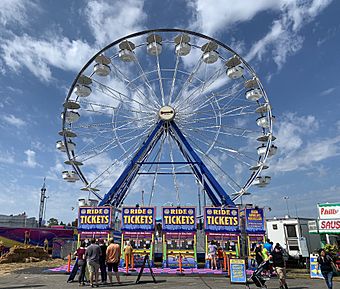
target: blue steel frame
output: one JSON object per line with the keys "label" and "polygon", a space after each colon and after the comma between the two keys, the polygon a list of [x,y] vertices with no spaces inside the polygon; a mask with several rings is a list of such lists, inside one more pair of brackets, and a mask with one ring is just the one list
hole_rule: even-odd
{"label": "blue steel frame", "polygon": [[186,139],[174,121],[167,122],[160,120],[129,163],[108,193],[107,192],[101,201],[98,206],[111,205],[118,208],[122,203],[126,196],[130,185],[139,172],[140,168],[143,164],[152,164],[155,162],[145,162],[149,154],[158,142],[165,130],[168,130],[178,145],[182,154],[187,161],[197,179],[202,185],[213,205],[218,206],[224,205],[229,206],[235,206],[235,204],[211,173]]}

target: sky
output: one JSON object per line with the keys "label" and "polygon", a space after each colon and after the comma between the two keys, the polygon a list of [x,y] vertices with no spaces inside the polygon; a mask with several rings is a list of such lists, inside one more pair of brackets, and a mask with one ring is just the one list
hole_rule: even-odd
{"label": "sky", "polygon": [[[88,60],[103,47],[125,35],[146,29],[161,28],[181,28],[199,32],[215,38],[228,45],[244,58],[255,69],[267,93],[276,119],[273,130],[277,139],[278,153],[269,160],[269,169],[266,173],[272,177],[271,184],[264,189],[250,188],[251,195],[243,198],[243,202],[256,204],[266,208],[267,217],[286,215],[288,211],[293,216],[316,217],[316,203],[339,202],[340,194],[340,136],[339,97],[340,51],[338,10],[340,12],[340,2],[328,0],[274,0],[244,1],[215,0],[213,5],[208,1],[201,0],[181,1],[134,0],[116,1],[86,1],[74,0],[46,1],[2,0],[0,6],[0,171],[0,214],[16,214],[25,212],[30,216],[38,216],[40,192],[44,177],[46,177],[47,199],[46,219],[53,217],[68,223],[76,217],[77,199],[85,195],[79,190],[81,184],[68,184],[61,178],[65,157],[54,148],[62,125],[60,115],[65,97],[75,77]],[[140,196],[136,192],[130,203],[139,202]],[[157,200],[160,205],[164,200]]]}

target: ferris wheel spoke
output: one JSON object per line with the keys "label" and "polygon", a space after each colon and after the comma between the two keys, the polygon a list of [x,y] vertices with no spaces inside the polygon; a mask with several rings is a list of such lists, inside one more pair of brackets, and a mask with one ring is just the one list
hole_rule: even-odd
{"label": "ferris wheel spoke", "polygon": [[[125,160],[125,162],[123,162],[123,164],[127,162],[126,160],[130,158],[135,148],[136,149],[138,147],[139,143],[138,142],[135,146],[131,146],[128,150],[113,162],[105,169],[94,179],[90,182],[91,187],[94,183],[96,185],[93,187],[97,187],[99,186],[108,178],[112,176],[112,172],[109,171],[116,165],[116,164]],[[104,176],[105,173],[106,175],[106,177],[102,177]],[[97,182],[98,181],[101,177],[101,180]],[[129,155],[130,153],[130,157]]]}
{"label": "ferris wheel spoke", "polygon": [[200,57],[195,66],[193,70],[187,78],[183,85],[182,85],[181,89],[177,95],[175,97],[173,101],[174,105],[176,104],[176,100],[180,97],[181,97],[186,88],[191,84],[193,78],[196,78],[196,76],[195,76],[201,66],[203,62],[203,61],[202,57]]}
{"label": "ferris wheel spoke", "polygon": [[194,103],[193,105],[199,104],[197,105],[199,105],[196,109],[196,110],[200,110],[201,109],[210,103],[211,99],[218,99],[219,102],[222,103],[222,101],[227,100],[231,97],[234,97],[236,93],[237,95],[241,93],[244,89],[243,84],[239,83],[241,82],[237,82],[235,83],[226,89],[213,92],[212,92],[210,96],[208,96],[206,100],[200,103]]}
{"label": "ferris wheel spoke", "polygon": [[174,92],[176,80],[177,75],[178,71],[179,60],[180,60],[179,56],[180,55],[176,54],[176,58],[175,67],[173,72],[173,76],[172,80],[171,85],[169,96],[169,104],[173,103],[172,102],[172,97]]}
{"label": "ferris wheel spoke", "polygon": [[[217,140],[215,142],[214,149],[225,152],[226,153],[249,167],[251,166],[248,162],[239,158],[240,157],[242,157],[252,161],[253,162],[257,162],[257,159],[254,158],[250,156],[245,153],[241,152],[238,150],[229,146],[227,146],[223,143]],[[207,137],[206,133],[201,132],[203,131],[196,130],[195,131],[199,136],[200,137],[196,137],[191,134],[188,135],[192,138],[194,138],[193,137],[200,142],[208,146],[212,145],[206,141],[205,140]],[[214,131],[209,131],[209,132],[213,133],[217,133]]]}
{"label": "ferris wheel spoke", "polygon": [[[83,162],[107,151],[113,149],[111,148],[116,148],[119,144],[115,144],[117,141],[118,143],[120,138],[121,139],[125,141],[119,143],[122,145],[123,145],[134,140],[139,138],[147,132],[153,125],[154,124],[152,124],[139,134],[135,135],[135,130],[132,130],[120,136],[119,137],[112,140],[112,136],[111,139],[111,143],[110,141],[109,145],[115,145],[112,147],[106,146],[105,149],[101,149],[100,152],[95,152],[96,154],[91,156],[87,158],[82,159]],[[87,154],[93,150],[87,151],[80,154],[82,155],[86,155]],[[132,136],[128,136],[133,133],[134,135]],[[80,155],[77,155],[78,158]],[[92,149],[95,150],[96,148]],[[102,145],[103,144],[99,145],[102,146]]]}
{"label": "ferris wheel spoke", "polygon": [[160,164],[160,162],[159,164],[162,155],[162,151],[165,139],[165,134],[163,134],[163,137],[160,145],[160,149],[158,155],[156,169],[155,171],[153,180],[150,195],[149,202],[148,206],[149,205],[150,207],[154,193],[155,188],[156,184],[157,176],[159,170]]}
{"label": "ferris wheel spoke", "polygon": [[180,198],[179,187],[177,181],[176,172],[174,163],[173,150],[172,142],[172,138],[168,135],[169,151],[169,155],[172,165],[172,173],[174,184],[174,185],[176,192],[176,196],[177,204],[180,205]]}
{"label": "ferris wheel spoke", "polygon": [[[145,94],[145,93],[138,88],[119,68],[112,63],[111,64],[116,72],[117,77],[124,83],[127,88],[132,87],[131,89],[136,91],[141,98],[142,99],[146,102],[147,101],[149,101],[149,99]],[[153,103],[156,107],[160,105],[158,103],[156,100],[152,99]],[[121,78],[122,77],[124,78]]]}
{"label": "ferris wheel spoke", "polygon": [[[220,68],[219,68],[207,79],[196,89],[180,102],[178,104],[175,108],[179,107],[185,103],[187,108],[193,105],[193,103],[201,100],[201,96],[204,94],[205,90],[209,88],[219,77],[225,73],[224,69]],[[191,98],[193,99],[189,101],[190,97]],[[206,69],[207,71],[207,67],[206,65]],[[206,75],[206,70],[205,73]]]}
{"label": "ferris wheel spoke", "polygon": [[[132,97],[131,97],[108,86],[96,80],[95,81],[99,86],[101,92],[106,95],[120,102],[123,102],[136,103],[142,106],[150,109],[155,112],[155,108],[148,105],[137,100]],[[124,101],[121,97],[124,97],[125,99]]]}
{"label": "ferris wheel spoke", "polygon": [[159,82],[161,96],[162,102],[162,106],[166,105],[165,104],[165,100],[163,84],[162,76],[161,72],[161,68],[160,64],[159,57],[158,53],[156,53],[156,59],[157,71]]}
{"label": "ferris wheel spoke", "polygon": [[159,105],[158,98],[154,90],[151,85],[146,73],[145,72],[136,54],[135,59],[135,63],[139,69],[141,73],[141,77],[143,78],[145,82],[144,82],[147,87],[151,93],[151,94],[153,97],[156,104]]}
{"label": "ferris wheel spoke", "polygon": [[[200,102],[198,107],[195,107],[196,104],[198,104],[198,103],[194,103],[193,102],[192,107],[194,107],[194,111],[198,111],[210,105],[212,100],[218,100],[219,103],[223,103],[221,102],[228,99],[228,103],[234,99],[235,99],[243,92],[243,88],[241,88],[236,94],[230,87],[230,90],[232,90],[227,93],[212,93],[206,100],[201,103]],[[183,108],[186,109],[190,108],[190,106],[187,106]],[[225,109],[223,105],[221,109]],[[236,85],[235,88],[237,87]]]}
{"label": "ferris wheel spoke", "polygon": [[[212,159],[209,155],[205,154],[203,150],[194,142],[189,138],[189,139],[195,148],[195,150],[201,154],[204,158],[208,159],[211,163],[215,165],[216,168],[226,176],[240,189],[242,189],[242,188],[226,171],[217,164],[215,160]],[[214,171],[218,174],[217,170],[212,167]]]}

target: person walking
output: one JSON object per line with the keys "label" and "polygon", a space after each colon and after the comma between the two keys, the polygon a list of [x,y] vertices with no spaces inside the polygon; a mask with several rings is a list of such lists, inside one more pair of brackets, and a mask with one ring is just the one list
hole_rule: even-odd
{"label": "person walking", "polygon": [[112,283],[112,271],[114,272],[118,283],[121,284],[121,283],[118,271],[118,267],[120,259],[120,247],[118,244],[114,243],[114,239],[110,239],[110,243],[106,251],[106,259],[108,270],[108,275],[110,283]]}
{"label": "person walking", "polygon": [[217,247],[214,242],[215,241],[211,241],[210,245],[208,247],[208,251],[211,257],[211,266],[210,266],[214,271],[217,267],[216,260]]}
{"label": "person walking", "polygon": [[78,283],[79,281],[79,286],[85,286],[85,274],[86,264],[85,255],[86,251],[85,247],[85,243],[86,242],[82,241],[79,248],[76,251],[74,255],[76,255],[78,259],[79,272]]}
{"label": "person walking", "polygon": [[337,268],[336,267],[330,255],[328,254],[325,253],[327,252],[323,249],[320,249],[319,252],[319,256],[317,260],[318,263],[317,268],[318,272],[320,270],[324,278],[328,289],[332,289],[333,287],[332,281],[333,277],[333,268]]}
{"label": "person walking", "polygon": [[26,230],[24,233],[24,244],[27,245],[30,243],[30,231]]}
{"label": "person walking", "polygon": [[276,273],[279,279],[280,283],[280,289],[288,289],[288,286],[286,282],[286,268],[285,261],[283,255],[283,249],[278,242],[276,244],[270,255],[270,258],[273,263],[273,266]]}
{"label": "person walking", "polygon": [[262,254],[262,244],[258,243],[256,246],[254,253],[255,251],[255,259],[258,266],[262,263],[263,263],[264,260]]}
{"label": "person walking", "polygon": [[107,247],[103,240],[101,239],[99,242],[99,246],[101,250],[101,255],[99,261],[100,265],[101,277],[101,282],[104,284],[108,283],[107,282],[107,275],[106,258],[106,253]]}
{"label": "person walking", "polygon": [[217,250],[218,264],[218,268],[221,270],[223,270],[224,254],[223,248],[220,245]]}
{"label": "person walking", "polygon": [[87,265],[89,269],[90,274],[90,284],[93,289],[94,285],[94,280],[95,278],[96,287],[99,287],[98,280],[99,269],[100,267],[99,261],[101,254],[101,250],[95,239],[91,239],[91,245],[86,248],[85,256],[87,261]]}
{"label": "person walking", "polygon": [[130,241],[127,241],[125,248],[124,247],[125,260],[127,260],[129,264],[131,269],[132,269],[132,263],[133,253],[133,249],[130,243]]}

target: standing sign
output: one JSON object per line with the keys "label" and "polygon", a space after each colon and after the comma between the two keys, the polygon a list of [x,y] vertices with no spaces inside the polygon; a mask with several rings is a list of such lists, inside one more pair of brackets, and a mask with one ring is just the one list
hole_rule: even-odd
{"label": "standing sign", "polygon": [[153,207],[142,207],[138,208],[134,207],[123,207],[122,212],[122,226],[121,230],[124,231],[131,231],[135,232],[142,231],[154,231],[155,227],[155,208]]}
{"label": "standing sign", "polygon": [[317,261],[318,255],[316,254],[310,254],[310,277],[312,278],[316,278],[323,279],[323,277],[320,271],[317,271],[317,267],[318,263]]}
{"label": "standing sign", "polygon": [[111,218],[112,212],[111,207],[103,206],[101,207],[81,207],[79,208],[78,219],[78,230],[83,231],[107,231],[111,230]]}
{"label": "standing sign", "polygon": [[163,215],[162,222],[162,227],[163,231],[168,232],[174,231],[177,232],[191,232],[196,231],[196,207],[183,207],[179,208],[173,207],[163,207],[162,210]]}
{"label": "standing sign", "polygon": [[249,233],[264,233],[265,231],[264,217],[264,213],[262,208],[246,208],[245,210],[246,228],[246,232]]}
{"label": "standing sign", "polygon": [[243,259],[230,259],[230,282],[233,283],[246,283],[247,279],[246,272],[245,260]]}
{"label": "standing sign", "polygon": [[205,207],[204,213],[204,217],[205,231],[208,232],[226,232],[231,233],[236,232],[236,233],[240,231],[239,224],[239,212],[238,208],[221,208],[209,207]]}

